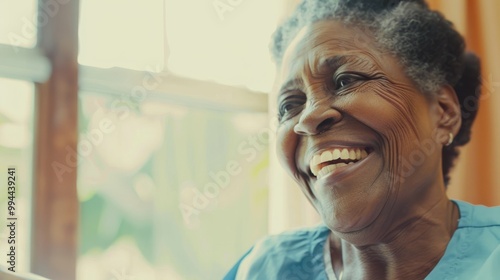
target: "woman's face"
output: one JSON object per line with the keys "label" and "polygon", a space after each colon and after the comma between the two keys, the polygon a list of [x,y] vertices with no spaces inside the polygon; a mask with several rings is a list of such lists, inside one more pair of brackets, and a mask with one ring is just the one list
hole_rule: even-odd
{"label": "woman's face", "polygon": [[379,232],[383,236],[384,229],[394,224],[394,220],[412,210],[415,201],[426,199],[429,190],[441,176],[440,160],[441,146],[434,141],[438,107],[431,97],[424,96],[409,79],[396,58],[377,49],[370,36],[362,34],[335,21],[321,21],[302,29],[286,50],[279,76],[278,111],[281,118],[277,136],[277,151],[282,164],[299,183],[304,193],[320,214],[327,225],[336,232],[348,234],[370,229],[371,234]]}

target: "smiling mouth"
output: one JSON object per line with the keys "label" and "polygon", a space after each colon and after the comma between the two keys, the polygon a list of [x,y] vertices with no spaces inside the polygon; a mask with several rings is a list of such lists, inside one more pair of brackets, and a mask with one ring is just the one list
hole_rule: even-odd
{"label": "smiling mouth", "polygon": [[369,148],[333,148],[328,150],[320,152],[314,155],[310,162],[310,167],[311,173],[319,179],[332,172],[338,168],[342,167],[359,162],[367,157],[370,151]]}

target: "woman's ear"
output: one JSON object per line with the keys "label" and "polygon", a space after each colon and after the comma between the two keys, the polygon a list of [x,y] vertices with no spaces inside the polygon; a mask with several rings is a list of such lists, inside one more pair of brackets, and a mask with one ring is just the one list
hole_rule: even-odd
{"label": "woman's ear", "polygon": [[437,93],[436,99],[438,108],[437,111],[437,120],[436,141],[445,145],[450,141],[450,133],[455,137],[459,131],[461,126],[461,107],[456,93],[454,89],[449,84],[440,88]]}

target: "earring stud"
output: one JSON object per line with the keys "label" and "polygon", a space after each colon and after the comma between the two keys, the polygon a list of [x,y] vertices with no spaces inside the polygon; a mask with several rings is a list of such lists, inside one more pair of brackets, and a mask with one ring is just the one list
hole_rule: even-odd
{"label": "earring stud", "polygon": [[453,143],[454,137],[452,133],[449,133],[449,139],[447,143],[446,142],[445,146],[448,146],[452,144]]}

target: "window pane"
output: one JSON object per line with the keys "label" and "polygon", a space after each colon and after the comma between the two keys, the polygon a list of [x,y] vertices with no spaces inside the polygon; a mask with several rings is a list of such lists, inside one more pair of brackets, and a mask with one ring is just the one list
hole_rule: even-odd
{"label": "window pane", "polygon": [[166,0],[166,28],[170,53],[168,60],[168,69],[179,75],[204,80],[210,80],[229,85],[245,86],[251,89],[266,92],[270,91],[274,80],[275,73],[275,67],[272,63],[269,48],[270,38],[276,27],[279,17],[282,13],[282,1],[255,0],[251,1],[212,1],[198,0],[194,1]]}
{"label": "window pane", "polygon": [[[29,272],[29,263],[30,259],[29,250],[30,246],[31,202],[33,137],[34,89],[33,84],[27,82],[0,78],[0,186],[6,186],[1,188],[0,201],[0,221],[5,222],[9,216],[7,210],[8,205],[7,182],[7,170],[10,166],[16,168],[15,212],[16,222],[15,246],[16,252],[16,271]],[[9,227],[3,226],[0,229],[0,253],[2,264],[9,267],[6,256],[10,253],[7,249],[12,245],[6,242],[11,235]]]}
{"label": "window pane", "polygon": [[134,0],[108,0],[104,1],[96,0],[80,0],[80,9],[79,38],[80,41],[78,62],[81,64],[103,68],[118,67],[156,72],[161,71],[164,66],[164,41],[163,0],[150,0],[146,1]]}
{"label": "window pane", "polygon": [[[0,44],[8,44],[17,47],[33,48],[36,44],[37,32],[37,24],[43,24],[47,19],[47,13],[37,14],[37,0],[23,0],[21,1],[0,1]],[[46,10],[50,12],[54,10]]]}
{"label": "window pane", "polygon": [[267,153],[270,131],[266,128],[268,115],[260,113],[241,113],[204,110],[164,104],[160,102],[144,102],[139,104],[121,97],[114,98],[81,93],[79,154],[80,158],[78,188],[81,207],[80,242],[80,256],[78,262],[78,280],[106,280],[129,276],[134,279],[220,279],[233,263],[253,244],[254,240],[267,233],[267,174],[268,160]]}

